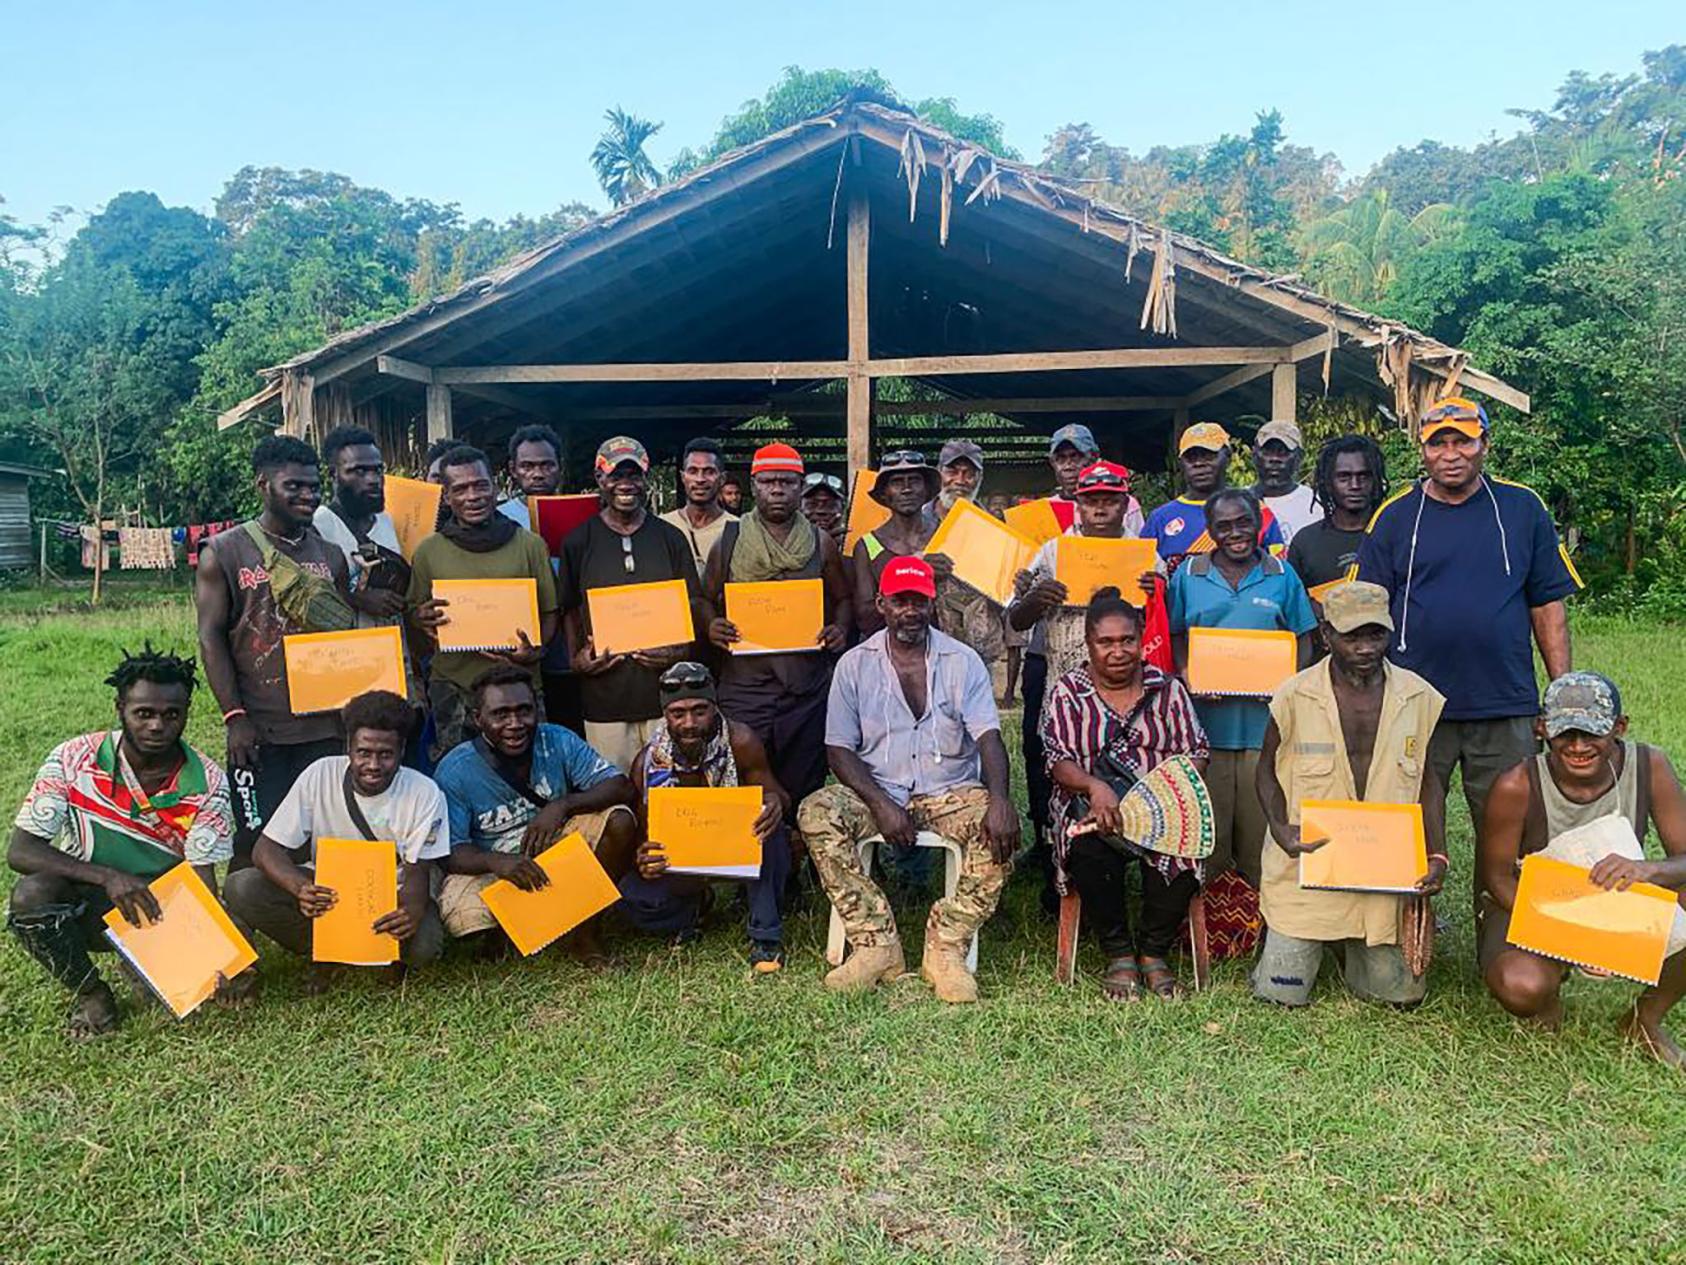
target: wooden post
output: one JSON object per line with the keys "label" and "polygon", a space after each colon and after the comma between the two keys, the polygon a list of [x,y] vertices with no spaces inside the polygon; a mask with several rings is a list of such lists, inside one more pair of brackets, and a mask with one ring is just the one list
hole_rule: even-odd
{"label": "wooden post", "polygon": [[282,417],[280,433],[306,439],[314,434],[314,380],[310,374],[295,370],[287,370],[283,372],[281,393]]}
{"label": "wooden post", "polygon": [[871,459],[871,427],[874,384],[864,368],[870,357],[868,310],[868,253],[870,233],[870,210],[864,192],[851,197],[848,210],[847,237],[847,335],[849,371],[847,377],[846,435],[850,480],[859,471],[868,467]]}
{"label": "wooden post", "polygon": [[430,382],[426,388],[426,413],[427,437],[429,445],[441,439],[454,438],[451,387]]}
{"label": "wooden post", "polygon": [[1169,441],[1167,458],[1169,470],[1174,474],[1178,471],[1179,444],[1182,436],[1191,423],[1189,407],[1178,407],[1173,412],[1173,425]]}
{"label": "wooden post", "polygon": [[1272,390],[1272,410],[1269,420],[1296,421],[1296,365],[1292,363],[1274,365],[1271,376]]}

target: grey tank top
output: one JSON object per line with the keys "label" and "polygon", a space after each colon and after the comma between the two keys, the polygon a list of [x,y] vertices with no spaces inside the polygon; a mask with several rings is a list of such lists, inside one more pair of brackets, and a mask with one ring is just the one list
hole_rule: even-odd
{"label": "grey tank top", "polygon": [[[1613,786],[1597,799],[1585,804],[1574,802],[1563,795],[1552,778],[1545,753],[1533,756],[1530,781],[1535,798],[1535,828],[1525,833],[1524,852],[1536,851],[1561,834],[1606,816],[1618,813],[1629,821],[1639,839],[1644,840],[1648,824],[1647,787],[1642,787],[1641,768],[1649,753],[1643,745],[1624,740],[1621,745],[1623,754],[1622,768]],[[1539,811],[1543,810],[1543,838],[1538,838]]]}

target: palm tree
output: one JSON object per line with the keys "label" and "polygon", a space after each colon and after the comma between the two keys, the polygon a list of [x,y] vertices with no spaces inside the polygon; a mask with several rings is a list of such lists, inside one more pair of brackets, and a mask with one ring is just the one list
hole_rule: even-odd
{"label": "palm tree", "polygon": [[614,206],[622,206],[642,196],[661,182],[661,174],[644,150],[645,143],[664,125],[639,118],[617,107],[606,111],[605,118],[609,125],[591,152],[590,160],[600,184]]}
{"label": "palm tree", "polygon": [[1392,206],[1386,189],[1376,189],[1356,197],[1327,216],[1304,225],[1297,243],[1307,277],[1329,296],[1360,305],[1374,305],[1386,294],[1404,260],[1422,247],[1444,235],[1452,227],[1456,212],[1448,203],[1429,204],[1411,218]]}

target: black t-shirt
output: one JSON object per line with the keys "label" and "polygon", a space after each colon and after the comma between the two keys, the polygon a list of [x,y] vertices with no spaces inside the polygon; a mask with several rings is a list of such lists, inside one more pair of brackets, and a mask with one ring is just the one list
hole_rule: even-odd
{"label": "black t-shirt", "polygon": [[[678,529],[647,512],[643,524],[627,538],[612,529],[597,514],[578,527],[562,542],[561,605],[564,612],[576,611],[589,632],[585,595],[586,589],[683,579],[694,609],[700,600],[700,587],[689,543]],[[594,722],[642,721],[660,715],[659,672],[627,660],[601,675],[580,676],[583,719]],[[633,570],[626,570],[623,540],[632,541]]]}
{"label": "black t-shirt", "polygon": [[1359,546],[1365,534],[1364,529],[1344,530],[1334,527],[1329,519],[1325,518],[1296,531],[1289,545],[1287,561],[1308,589],[1343,578],[1356,561]]}

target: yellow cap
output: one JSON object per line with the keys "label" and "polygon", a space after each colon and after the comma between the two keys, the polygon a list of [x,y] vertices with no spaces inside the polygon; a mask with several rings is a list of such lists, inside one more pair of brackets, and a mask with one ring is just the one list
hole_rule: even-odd
{"label": "yellow cap", "polygon": [[1213,422],[1201,422],[1190,425],[1184,432],[1179,442],[1179,454],[1187,453],[1190,449],[1198,448],[1218,451],[1228,447],[1231,437],[1220,424]]}

